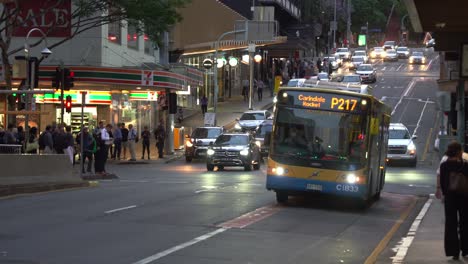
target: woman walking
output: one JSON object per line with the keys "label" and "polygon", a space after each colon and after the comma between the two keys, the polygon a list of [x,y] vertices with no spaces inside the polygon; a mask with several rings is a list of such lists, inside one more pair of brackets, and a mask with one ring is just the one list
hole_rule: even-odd
{"label": "woman walking", "polygon": [[468,197],[468,177],[468,163],[462,159],[463,152],[461,144],[454,142],[448,145],[446,153],[447,160],[440,165],[440,180],[437,186],[442,192],[445,211],[445,226],[444,245],[446,256],[452,256],[454,260],[459,260],[460,250],[463,257],[468,256],[468,203],[465,202]]}

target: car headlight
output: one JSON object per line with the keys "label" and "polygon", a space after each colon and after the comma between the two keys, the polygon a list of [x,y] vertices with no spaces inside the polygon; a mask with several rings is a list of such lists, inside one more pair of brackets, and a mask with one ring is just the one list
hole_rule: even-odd
{"label": "car headlight", "polygon": [[427,60],[423,57],[422,60],[423,63]]}
{"label": "car headlight", "polygon": [[211,155],[210,156],[214,154],[216,152],[212,149],[208,149],[207,151],[207,155]]}
{"label": "car headlight", "polygon": [[244,149],[240,151],[240,154],[244,156],[250,155],[249,154],[249,149]]}
{"label": "car headlight", "polygon": [[384,57],[388,56],[387,55],[387,53],[386,52],[382,52],[381,56]]}
{"label": "car headlight", "polygon": [[334,68],[336,66],[336,62],[334,61],[331,63]]}
{"label": "car headlight", "polygon": [[186,146],[189,147],[193,147],[193,143],[189,140],[186,141]]}
{"label": "car headlight", "polygon": [[236,128],[234,129],[241,130],[242,128],[239,123],[236,123],[234,127]]}
{"label": "car headlight", "polygon": [[359,180],[359,177],[354,174],[347,174],[345,177],[346,182],[351,183],[349,184],[354,184],[358,182],[359,182],[360,178]]}
{"label": "car headlight", "polygon": [[414,60],[414,58],[412,57],[411,58],[410,56],[409,61],[411,64]]}
{"label": "car headlight", "polygon": [[376,53],[375,52],[371,52],[371,54],[370,54],[372,58],[375,58],[376,57]]}
{"label": "car headlight", "polygon": [[261,141],[257,141],[259,140],[255,141],[255,144],[259,147],[261,147]]}

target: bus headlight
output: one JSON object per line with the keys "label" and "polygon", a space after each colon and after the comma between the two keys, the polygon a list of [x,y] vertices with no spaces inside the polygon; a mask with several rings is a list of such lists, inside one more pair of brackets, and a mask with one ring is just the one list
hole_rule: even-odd
{"label": "bus headlight", "polygon": [[241,130],[242,128],[239,123],[236,123],[234,127],[236,130]]}
{"label": "bus headlight", "polygon": [[345,178],[348,183],[353,184],[359,182],[359,177],[358,177],[354,174],[348,174],[344,177],[347,177]]}
{"label": "bus headlight", "polygon": [[186,146],[190,148],[193,147],[193,143],[189,140],[186,141]]}
{"label": "bus headlight", "polygon": [[244,156],[250,155],[249,154],[249,149],[244,149],[240,151],[240,154]]}
{"label": "bus headlight", "polygon": [[281,176],[285,174],[286,172],[287,174],[287,170],[282,167],[276,167],[272,168],[272,173],[276,175]]}
{"label": "bus headlight", "polygon": [[216,152],[212,149],[208,149],[207,151],[207,155],[211,156],[212,155]]}
{"label": "bus headlight", "polygon": [[278,97],[274,96],[273,101],[273,103],[277,103],[277,98]]}
{"label": "bus headlight", "polygon": [[261,147],[261,141],[257,141],[259,140],[255,141],[255,144],[259,147]]}

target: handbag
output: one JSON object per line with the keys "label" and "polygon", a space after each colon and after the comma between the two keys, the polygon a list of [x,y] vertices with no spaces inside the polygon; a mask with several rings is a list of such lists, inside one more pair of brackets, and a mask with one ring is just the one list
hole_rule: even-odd
{"label": "handbag", "polygon": [[449,173],[449,183],[448,187],[449,191],[458,194],[463,194],[468,195],[468,176],[466,176],[463,172],[463,170],[459,170],[457,171],[453,171]]}

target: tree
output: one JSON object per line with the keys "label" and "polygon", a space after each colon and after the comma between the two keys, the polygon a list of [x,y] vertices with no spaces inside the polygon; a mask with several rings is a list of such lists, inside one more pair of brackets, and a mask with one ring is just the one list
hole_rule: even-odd
{"label": "tree", "polygon": [[[177,10],[191,1],[189,0],[4,0],[0,2],[1,13],[0,16],[0,51],[5,74],[6,88],[11,90],[11,64],[9,60],[10,56],[22,50],[23,46],[15,47],[10,47],[14,32],[21,28],[22,25],[43,20],[48,13],[53,12],[58,7],[71,1],[73,6],[71,13],[69,16],[70,20],[71,33],[67,36],[49,46],[49,49],[59,46],[83,32],[98,27],[111,23],[127,21],[131,25],[135,27],[138,33],[145,33],[149,38],[157,43],[160,43],[160,37],[164,32],[168,31],[170,27],[180,21],[182,18]],[[23,8],[32,2],[41,7],[40,12],[23,14],[27,11]],[[49,29],[44,33],[47,35],[57,29],[57,19],[47,28]],[[29,45],[32,47],[39,45],[43,39]]]}

